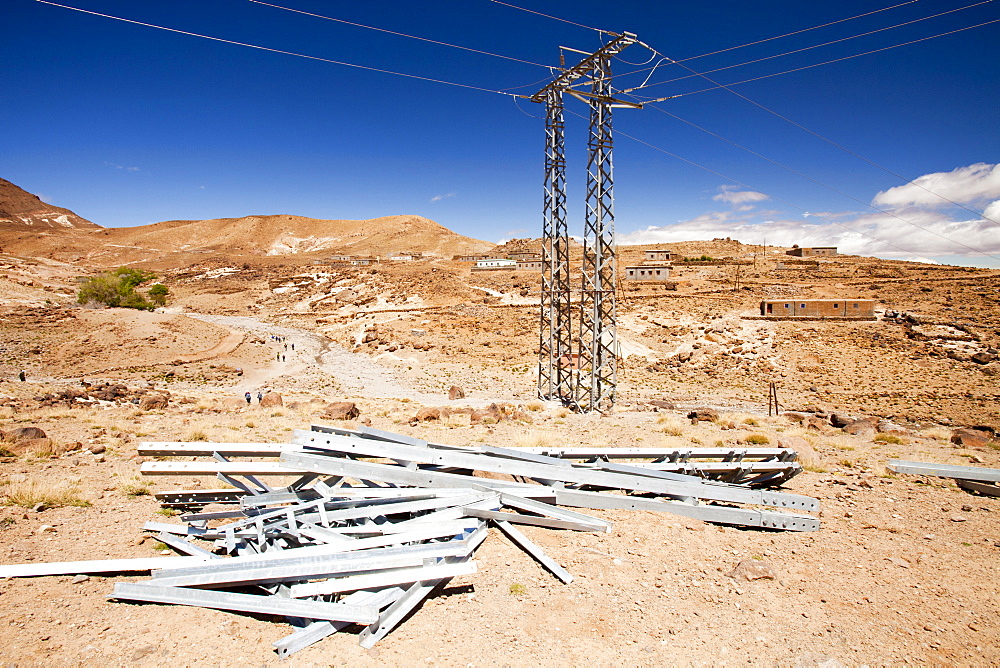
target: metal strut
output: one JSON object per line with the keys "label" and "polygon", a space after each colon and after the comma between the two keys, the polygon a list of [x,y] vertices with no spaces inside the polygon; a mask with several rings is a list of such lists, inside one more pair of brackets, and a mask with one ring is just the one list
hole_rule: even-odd
{"label": "metal strut", "polygon": [[541,313],[538,392],[541,399],[564,399],[574,396],[572,380],[572,340],[569,265],[569,242],[566,211],[565,134],[562,90],[549,89],[545,95],[546,115],[545,180],[544,184]]}
{"label": "metal strut", "polygon": [[579,348],[580,376],[577,399],[578,407],[584,411],[607,410],[615,403],[617,382],[617,344],[615,287],[616,265],[613,201],[612,116],[609,98],[611,94],[611,57],[596,58],[592,74],[592,95],[589,99],[591,110],[588,149],[588,177],[582,270]]}

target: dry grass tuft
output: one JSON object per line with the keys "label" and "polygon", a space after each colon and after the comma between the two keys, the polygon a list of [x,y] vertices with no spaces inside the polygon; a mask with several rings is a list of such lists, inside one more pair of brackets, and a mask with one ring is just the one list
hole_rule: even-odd
{"label": "dry grass tuft", "polygon": [[518,437],[515,442],[516,447],[529,447],[536,448],[551,447],[554,445],[549,434],[538,432],[529,432]]}
{"label": "dry grass tuft", "polygon": [[0,485],[0,502],[4,505],[14,505],[29,508],[34,507],[40,503],[47,507],[52,508],[67,506],[88,507],[92,504],[81,497],[79,488],[72,484],[52,482],[40,482],[33,479],[25,482]]}

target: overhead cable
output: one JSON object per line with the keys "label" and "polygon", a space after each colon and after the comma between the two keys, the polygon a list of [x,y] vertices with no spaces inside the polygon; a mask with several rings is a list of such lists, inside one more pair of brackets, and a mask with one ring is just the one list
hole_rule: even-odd
{"label": "overhead cable", "polygon": [[655,109],[679,121],[719,139],[785,170],[871,209],[876,212],[893,218],[928,233],[982,255],[996,259],[1000,258],[992,255],[958,240],[908,220],[890,211],[875,206],[806,174],[740,144],[657,106]]}
{"label": "overhead cable", "polygon": [[[995,0],[982,0],[975,3],[936,14],[850,36],[773,55],[763,57],[739,63],[679,77],[650,84],[645,83],[640,87],[650,87],[678,81],[765,61],[847,41],[901,27],[993,2]],[[673,61],[673,64],[682,64],[685,60]],[[633,74],[644,70],[638,70],[627,74]]]}
{"label": "overhead cable", "polygon": [[411,74],[320,57],[216,37],[148,23],[52,2],[48,0],[35,0],[38,2],[87,14],[166,31],[259,50],[302,58],[369,71],[399,76],[414,79],[514,97],[524,97],[508,92]]}
{"label": "overhead cable", "polygon": [[[713,174],[725,180],[753,191],[759,192],[776,201],[791,207],[811,216],[839,226],[859,235],[891,247],[899,251],[915,255],[924,255],[922,253],[901,247],[887,240],[872,235],[820,214],[812,213],[800,206],[782,198],[772,195],[732,177],[678,155],[651,143],[628,134],[616,128],[615,133],[693,166]],[[583,115],[571,110],[567,110],[568,112],[585,119]],[[978,250],[977,253],[986,254]],[[992,254],[987,256],[993,258]]]}
{"label": "overhead cable", "polygon": [[536,15],[590,30],[605,34],[614,35],[618,33],[596,28],[579,23],[543,13],[498,0],[488,0],[491,2]]}
{"label": "overhead cable", "polygon": [[920,0],[907,0],[907,1],[887,7],[860,14],[846,18],[791,32],[727,48],[690,57],[677,61],[679,63],[697,59],[755,45],[799,34],[853,20],[918,2]]}
{"label": "overhead cable", "polygon": [[[1000,224],[1000,221],[986,217],[984,212],[979,212],[969,208],[960,203],[933,191],[918,183],[857,153],[830,139],[747,97],[731,88],[734,84],[724,85],[703,74],[696,71],[684,64],[678,63],[683,68],[713,84],[717,88],[721,88],[739,97],[744,100],[831,145],[909,184],[917,187],[973,214],[991,222]],[[993,23],[1000,22],[1000,18],[992,21],[987,22],[910,42],[912,43],[969,29]]]}
{"label": "overhead cable", "polygon": [[350,21],[325,15],[318,14],[257,0],[247,0],[253,3],[304,15],[362,28],[417,40],[443,46],[459,49],[466,51],[549,69],[550,66],[521,59],[436,40]]}

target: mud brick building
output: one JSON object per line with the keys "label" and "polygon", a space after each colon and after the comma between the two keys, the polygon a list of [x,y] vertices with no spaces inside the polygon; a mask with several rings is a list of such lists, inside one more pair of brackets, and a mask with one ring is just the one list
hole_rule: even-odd
{"label": "mud brick building", "polygon": [[642,265],[625,267],[625,280],[634,281],[666,281],[670,279],[671,270],[671,266]]}
{"label": "mud brick building", "polygon": [[790,250],[786,251],[786,255],[801,257],[814,257],[837,256],[838,252],[837,247],[794,247]]}
{"label": "mud brick building", "polygon": [[787,299],[779,299],[765,300],[760,303],[760,312],[762,316],[776,317],[843,318],[855,318],[874,319],[875,300],[867,299]]}

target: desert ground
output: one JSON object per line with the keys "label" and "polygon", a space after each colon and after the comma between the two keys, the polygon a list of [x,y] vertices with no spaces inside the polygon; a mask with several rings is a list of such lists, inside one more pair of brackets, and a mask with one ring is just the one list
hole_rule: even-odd
{"label": "desert ground", "polygon": [[[323,416],[329,402],[355,402],[360,416],[339,426],[364,424],[447,444],[641,446],[732,445],[760,442],[794,444],[806,469],[783,488],[821,500],[821,530],[801,533],[735,528],[650,512],[587,511],[615,522],[611,534],[596,534],[525,527],[525,532],[577,578],[564,586],[498,533],[478,550],[479,573],[456,578],[371,651],[361,649],[354,634],[340,633],[279,663],[269,645],[291,631],[281,620],[212,610],[108,601],[113,582],[144,580],[140,574],[0,580],[0,660],[10,665],[500,665],[726,665],[839,666],[901,664],[1000,665],[1000,586],[995,576],[1000,550],[1000,499],[959,490],[950,480],[889,473],[884,464],[892,458],[1000,468],[1000,366],[1000,272],[847,256],[794,264],[781,249],[761,249],[722,239],[669,246],[678,254],[728,259],[722,264],[676,262],[670,286],[624,282],[619,297],[619,400],[606,414],[580,414],[536,397],[539,275],[522,271],[477,272],[447,256],[361,267],[334,266],[318,252],[273,257],[220,252],[148,256],[138,265],[155,272],[171,292],[167,306],[154,312],[82,308],[74,302],[80,279],[117,265],[118,257],[0,254],[0,431],[37,426],[48,438],[28,445],[4,443],[0,475],[0,562],[11,563],[153,556],[164,548],[141,528],[149,520],[178,522],[149,495],[156,491],[220,486],[212,478],[139,477],[138,441],[284,441],[294,429],[332,422]],[[874,298],[879,319],[855,322],[782,322],[754,319],[760,299],[781,296]],[[731,573],[747,559],[768,566],[775,578],[749,581]],[[872,419],[871,428],[851,434],[830,424],[830,414]],[[280,406],[246,405],[246,391],[281,395]],[[718,421],[691,423],[686,413],[703,405],[719,412]],[[472,420],[468,409],[500,406],[500,419]],[[980,426],[984,439],[952,442],[957,429]],[[768,385],[777,385],[782,411],[768,416]],[[623,247],[622,264],[638,263],[642,249]],[[451,386],[462,387],[465,398],[448,399]]]}

